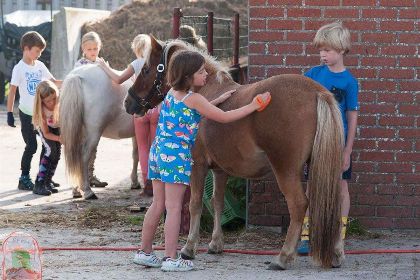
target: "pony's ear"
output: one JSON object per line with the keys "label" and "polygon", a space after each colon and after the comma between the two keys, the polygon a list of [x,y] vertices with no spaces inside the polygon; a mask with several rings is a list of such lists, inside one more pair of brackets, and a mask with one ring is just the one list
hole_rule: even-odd
{"label": "pony's ear", "polygon": [[152,34],[149,34],[150,38],[151,38],[151,42],[152,50],[162,50],[163,48],[163,43],[159,40],[155,38]]}

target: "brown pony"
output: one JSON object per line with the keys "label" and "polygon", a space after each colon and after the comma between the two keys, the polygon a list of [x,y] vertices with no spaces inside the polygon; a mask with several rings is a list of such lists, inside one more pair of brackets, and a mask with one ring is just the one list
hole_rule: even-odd
{"label": "brown pony", "polygon": [[[210,168],[214,174],[213,206],[215,214],[212,240],[209,246],[209,253],[221,253],[223,249],[223,235],[221,227],[221,215],[224,205],[224,190],[229,175],[252,179],[265,179],[273,171],[279,187],[286,199],[290,216],[290,223],[285,242],[279,254],[270,265],[270,269],[286,269],[294,259],[304,217],[308,202],[301,184],[301,173],[306,160],[311,160],[311,165],[308,184],[311,228],[311,250],[314,260],[324,267],[339,267],[344,259],[343,243],[340,237],[340,222],[339,183],[341,168],[343,143],[342,122],[337,105],[332,94],[317,83],[301,75],[281,75],[248,85],[240,85],[234,82],[219,62],[204,53],[206,60],[206,69],[209,74],[206,85],[199,89],[192,89],[210,100],[231,89],[236,89],[236,93],[219,107],[225,111],[234,109],[249,103],[255,95],[269,90],[272,97],[271,104],[264,110],[232,123],[222,124],[206,119],[202,119],[193,152],[194,163],[191,177],[190,230],[187,242],[180,253],[187,258],[194,258],[199,238],[199,226],[202,209],[202,201],[205,176]],[[150,68],[145,68],[130,89],[125,102],[126,111],[130,114],[136,113],[140,115],[160,102],[168,90],[164,74],[166,66],[177,50],[194,48],[180,41],[171,41],[165,44],[152,37],[152,53],[150,57]]]}

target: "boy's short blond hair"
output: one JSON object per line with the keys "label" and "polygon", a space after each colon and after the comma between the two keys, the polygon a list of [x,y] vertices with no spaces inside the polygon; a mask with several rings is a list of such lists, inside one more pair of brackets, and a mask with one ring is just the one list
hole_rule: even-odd
{"label": "boy's short blond hair", "polygon": [[131,46],[132,51],[137,55],[135,56],[140,56],[144,58],[147,65],[149,62],[151,51],[151,39],[149,35],[145,34],[138,34],[133,40]]}
{"label": "boy's short blond hair", "polygon": [[318,30],[313,41],[313,45],[317,48],[326,47],[330,47],[339,52],[342,51],[346,54],[350,51],[351,45],[351,39],[349,30],[345,27],[339,22],[335,22],[323,26]]}
{"label": "boy's short blond hair", "polygon": [[46,42],[42,35],[35,31],[28,31],[21,37],[20,44],[21,50],[23,51],[25,47],[28,47],[30,49],[33,47],[38,47],[42,50],[44,50],[46,46]]}

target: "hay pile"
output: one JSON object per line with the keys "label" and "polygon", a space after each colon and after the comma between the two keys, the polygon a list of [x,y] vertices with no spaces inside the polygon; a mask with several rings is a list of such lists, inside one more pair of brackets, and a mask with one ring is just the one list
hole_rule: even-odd
{"label": "hay pile", "polygon": [[100,35],[103,43],[103,48],[100,54],[104,59],[108,61],[113,68],[123,70],[135,57],[130,48],[131,41],[136,35],[141,33],[152,34],[157,38],[163,40],[171,39],[172,35],[172,15],[174,6],[182,8],[184,16],[205,16],[210,11],[214,11],[214,17],[223,18],[232,18],[235,12],[240,13],[241,25],[247,25],[247,0],[232,0],[228,1],[216,0],[200,0],[191,3],[187,0],[152,0],[146,3],[144,1],[133,1],[133,3],[125,5],[113,13],[103,21],[90,23],[85,25],[82,32],[95,31]]}

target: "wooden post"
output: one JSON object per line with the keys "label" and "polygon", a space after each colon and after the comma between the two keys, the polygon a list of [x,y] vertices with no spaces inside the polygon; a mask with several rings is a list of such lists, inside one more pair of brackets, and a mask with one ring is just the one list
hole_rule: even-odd
{"label": "wooden post", "polygon": [[177,39],[179,37],[179,33],[180,23],[182,15],[182,11],[181,8],[177,7],[176,6],[173,10],[173,24],[172,35],[173,39]]}
{"label": "wooden post", "polygon": [[213,19],[214,15],[213,12],[208,12],[207,27],[207,45],[208,53],[211,55],[213,55]]}

